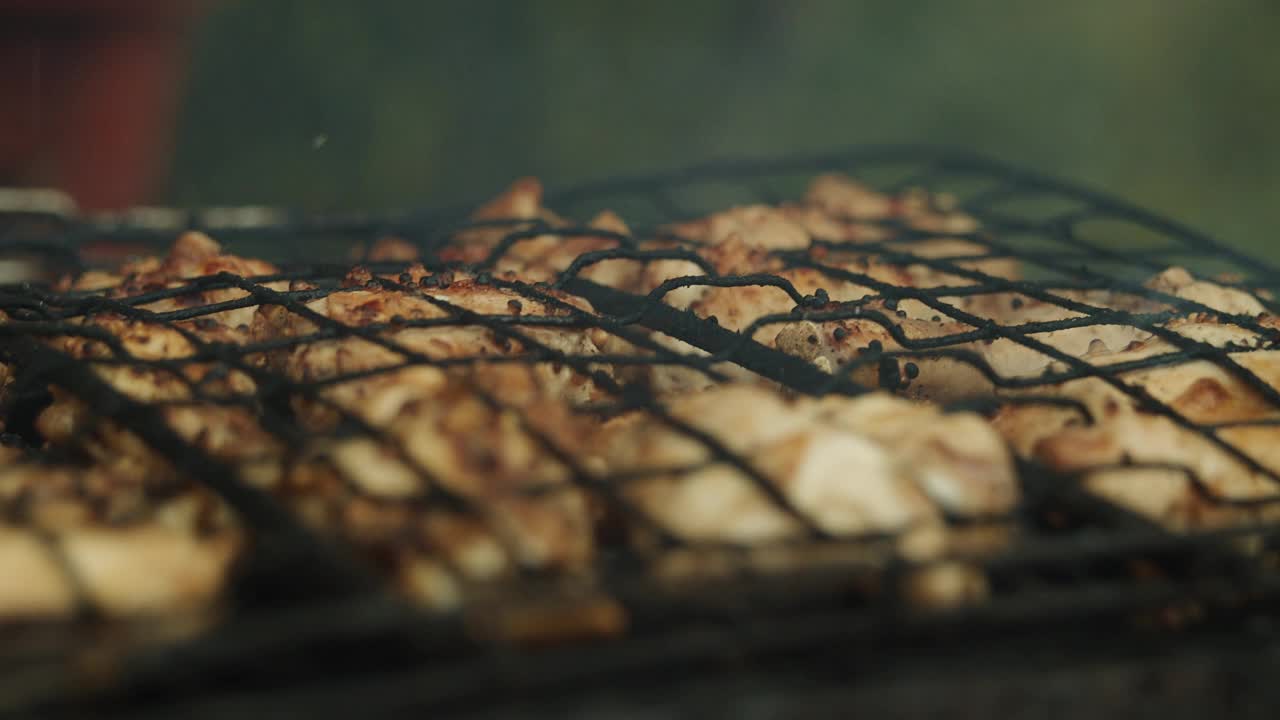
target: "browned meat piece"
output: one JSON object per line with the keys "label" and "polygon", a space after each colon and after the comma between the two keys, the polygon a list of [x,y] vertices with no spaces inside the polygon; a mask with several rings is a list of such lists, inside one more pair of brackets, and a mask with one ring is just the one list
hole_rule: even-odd
{"label": "browned meat piece", "polygon": [[[277,442],[258,425],[251,400],[257,387],[247,374],[205,362],[190,362],[171,370],[144,364],[149,361],[180,360],[195,355],[195,347],[176,328],[135,321],[108,314],[96,316],[91,321],[94,327],[108,332],[120,342],[123,350],[134,362],[94,362],[93,370],[119,392],[135,400],[163,406],[163,414],[181,437],[219,458],[236,463],[273,465],[280,452]],[[127,473],[156,478],[169,478],[173,473],[167,462],[148,448],[134,434],[98,417],[80,400],[55,385],[54,402],[40,413],[36,425],[44,439],[50,443],[76,447],[101,463]],[[98,341],[79,336],[64,336],[51,341],[60,350],[80,360],[109,359],[114,354]],[[205,400],[197,398],[192,384],[197,384]],[[231,401],[239,398],[240,404],[218,404],[215,400]],[[266,467],[263,472],[274,474],[277,470]]]}
{"label": "browned meat piece", "polygon": [[[946,194],[931,194],[921,190],[913,190],[896,197],[877,192],[843,175],[829,174],[814,179],[806,193],[804,210],[793,212],[795,217],[802,219],[815,237],[843,243],[882,242],[888,250],[931,259],[952,259],[959,268],[979,271],[998,278],[1017,278],[1020,274],[1019,261],[995,255],[985,244],[963,237],[902,237],[891,228],[871,223],[893,220],[918,233],[937,233],[950,236],[971,236],[980,229],[977,220],[955,208],[955,198]],[[909,265],[919,287],[971,284],[972,280],[921,264]]]}
{"label": "browned meat piece", "polygon": [[0,517],[3,521],[46,530],[51,532],[96,525],[123,525],[141,522],[153,522],[177,531],[202,534],[224,530],[233,526],[233,519],[225,505],[203,488],[191,487],[170,477],[166,484],[149,483],[146,477],[126,473],[100,465],[84,467],[30,462],[15,456],[12,463],[0,469]]}
{"label": "browned meat piece", "polygon": [[80,601],[110,615],[177,611],[205,606],[216,598],[242,538],[226,508],[208,493],[174,483],[168,488],[148,487],[143,479],[102,468],[17,462],[0,468],[0,572],[22,581],[0,583],[0,621],[27,617],[70,615]]}
{"label": "browned meat piece", "polygon": [[932,501],[948,512],[960,516],[996,515],[1010,511],[1018,500],[1018,486],[1013,472],[1012,457],[1002,440],[980,416],[966,413],[943,414],[933,405],[906,402],[885,394],[873,394],[853,400],[832,396],[815,402],[817,420],[856,432],[887,448],[902,462],[911,466],[917,483]]}
{"label": "browned meat piece", "polygon": [[[406,592],[433,607],[452,607],[460,601],[466,585],[501,579],[521,568],[568,572],[584,570],[593,553],[593,511],[585,494],[572,483],[573,472],[560,456],[583,458],[589,423],[550,394],[527,367],[516,365],[477,366],[469,373],[445,378],[438,370],[423,368],[401,374],[397,382],[369,387],[361,406],[352,408],[373,431],[351,439],[317,439],[311,457],[292,472],[286,486],[286,497],[311,523],[338,533],[377,558],[383,558]],[[433,494],[449,493],[470,506],[452,509],[440,500],[424,503]]]}
{"label": "browned meat piece", "polygon": [[[504,578],[519,568],[567,571],[584,569],[592,549],[592,521],[586,496],[570,484],[570,470],[556,453],[583,456],[584,420],[570,411],[570,406],[597,397],[595,382],[566,364],[527,358],[516,364],[486,362],[536,354],[547,348],[587,360],[599,353],[592,330],[517,322],[521,319],[564,318],[569,312],[459,273],[432,275],[419,266],[408,268],[403,290],[370,286],[368,273],[354,272],[343,289],[306,304],[319,317],[305,317],[278,307],[263,307],[253,329],[266,338],[308,338],[332,321],[345,328],[341,339],[314,339],[266,355],[267,366],[294,383],[321,383],[316,395],[295,397],[303,424],[323,433],[345,414],[369,429],[348,440],[318,437],[306,459],[290,471],[282,492],[299,513],[310,522],[340,534],[389,567],[407,593],[434,607],[451,607],[460,602],[466,585]],[[414,322],[455,318],[460,311],[500,319],[497,332],[464,317],[460,323],[414,326]],[[460,497],[472,510],[423,503],[434,492]],[[569,307],[591,310],[583,301],[548,290]],[[524,334],[524,340],[504,336],[503,327]],[[541,446],[534,433],[543,434],[553,445]],[[506,407],[489,405],[482,392]]]}
{"label": "browned meat piece", "polygon": [[[271,276],[280,271],[268,262],[226,254],[218,243],[202,233],[189,232],[179,236],[164,259],[148,257],[124,265],[116,272],[89,271],[75,278],[64,278],[59,285],[59,290],[104,290],[107,298],[122,299],[161,290],[184,287],[192,280],[225,272],[244,278]],[[176,323],[174,327],[187,329],[204,341],[245,342],[256,307],[252,306],[227,310]],[[178,296],[144,304],[138,307],[158,313],[217,304],[242,299],[250,294],[236,287],[186,292]],[[276,290],[285,290],[287,283],[276,281],[263,283],[264,287]]]}
{"label": "browned meat piece", "polygon": [[[880,351],[899,351],[904,349],[889,328],[898,329],[908,340],[923,340],[949,337],[973,331],[971,326],[947,320],[900,318],[880,300],[865,305],[865,317],[820,323],[801,321],[790,323],[778,333],[774,344],[778,349],[810,361],[826,373],[845,372],[857,383],[870,388],[885,386],[913,398],[944,401],[988,393],[993,385],[973,365],[952,357],[929,354],[885,363]],[[948,349],[977,352],[975,344],[958,341],[947,345]],[[884,319],[880,323],[871,317]]]}
{"label": "browned meat piece", "polygon": [[[239,465],[248,477],[269,485],[279,477],[281,448],[259,425],[254,412],[256,385],[245,371],[196,358],[200,342],[246,342],[256,308],[252,305],[181,322],[148,321],[106,312],[78,320],[83,328],[115,338],[119,351],[87,335],[72,334],[51,338],[50,345],[71,357],[92,362],[93,370],[116,390],[134,400],[160,406],[171,427],[186,440],[218,458]],[[165,259],[147,258],[126,264],[117,274],[91,272],[62,281],[62,289],[104,289],[107,297],[123,299],[158,290],[181,287],[193,279],[225,272],[247,277],[269,275],[278,272],[270,263],[224,254],[216,242],[197,232],[180,236]],[[83,402],[54,385],[54,402],[41,413],[35,425],[47,442],[73,448],[106,467],[163,486],[174,483],[173,467],[131,432],[98,417]],[[197,291],[145,304],[140,307],[159,313],[245,298],[246,291],[233,288]],[[154,365],[158,360],[171,362],[167,369]],[[285,289],[277,283],[267,283],[274,289]]]}
{"label": "browned meat piece", "polygon": [[[996,514],[1009,510],[1018,497],[1011,462],[999,439],[976,416],[947,416],[930,407],[877,394],[858,399],[786,400],[769,389],[747,385],[728,385],[671,399],[668,407],[674,417],[712,435],[732,452],[754,464],[802,512],[829,533],[846,534],[893,529],[936,518],[939,507],[961,514]],[[627,490],[667,529],[687,539],[759,542],[797,535],[802,527],[752,484],[749,477],[726,462],[717,461],[704,445],[657,419],[628,417],[617,420],[606,445],[610,468],[623,471],[651,470],[656,478],[637,482]],[[663,470],[699,466],[687,472]],[[857,477],[846,475],[857,467]]]}
{"label": "browned meat piece", "polygon": [[[759,473],[755,478],[712,452],[708,446],[659,418],[638,414],[613,420],[606,426],[602,447],[610,471],[626,474],[623,494],[666,532],[691,543],[729,543],[762,547],[802,536],[804,525],[756,482],[768,484],[817,528],[841,538],[877,532],[901,532],[899,551],[918,561],[935,560],[957,549],[945,539],[952,533],[942,520],[942,511],[971,516],[997,516],[1011,510],[1020,496],[1009,454],[994,432],[976,416],[943,416],[936,409],[877,394],[868,397],[786,400],[773,391],[755,385],[726,385],[673,398],[668,405],[673,418],[707,434]],[[944,563],[911,580],[921,603],[952,603],[972,598],[984,585],[974,571]],[[697,562],[681,571],[699,572],[703,563]]]}
{"label": "browned meat piece", "polygon": [[[756,205],[734,208],[672,227],[670,233],[684,240],[719,275],[767,274],[788,281],[800,295],[826,299],[826,310],[879,294],[877,284],[907,289],[973,284],[973,280],[914,261],[880,255],[882,246],[864,244],[875,241],[893,252],[911,253],[919,258],[955,258],[956,266],[1006,278],[1017,277],[1017,263],[994,256],[978,243],[958,237],[896,240],[891,228],[869,222],[899,218],[918,231],[965,234],[977,228],[969,217],[935,208],[928,197],[913,195],[901,199],[881,195],[839,176],[825,176],[814,182],[806,205],[773,207]],[[669,289],[662,297],[666,303],[715,319],[726,328],[742,331],[767,315],[787,316],[797,301],[782,288],[766,285],[715,287],[703,284]],[[857,345],[858,338],[888,334],[872,322],[826,323],[826,333],[815,331],[812,323],[783,320],[754,328],[753,339],[814,361],[826,356],[829,365],[842,353],[835,347],[823,347],[822,336],[838,335],[836,345],[847,347],[856,355],[867,351],[866,344]],[[945,309],[932,308],[917,300],[903,300],[888,315],[918,322],[926,338],[974,329],[954,322]],[[688,260],[659,260],[648,263],[641,275],[640,290],[649,292],[674,279],[704,276],[704,268]],[[708,381],[699,373],[659,367],[652,370],[650,384],[661,392],[706,388]],[[992,313],[990,296],[943,298],[965,312]],[[807,253],[814,266],[798,265],[778,252]],[[968,377],[939,382],[964,388],[978,381]],[[663,342],[674,349],[697,356],[698,352],[679,342]],[[944,366],[964,372],[962,366],[948,360]],[[727,368],[729,375],[746,377]]]}
{"label": "browned meat piece", "polygon": [[900,219],[912,228],[927,232],[954,234],[972,233],[979,228],[975,218],[957,210],[955,198],[948,194],[932,194],[919,189],[911,190],[898,197],[889,196],[874,190],[846,176],[832,173],[819,176],[811,182],[805,196],[805,201],[836,217],[866,221]]}
{"label": "browned meat piece", "polygon": [[[844,269],[889,285],[924,288],[973,282],[966,278],[917,264],[900,267],[857,250],[858,243],[891,239],[888,228],[870,222],[895,219],[924,232],[969,233],[976,229],[973,219],[945,208],[926,197],[888,198],[840,176],[824,176],[813,183],[805,206],[774,208],[759,205],[736,208],[674,227],[719,274],[768,273],[791,281],[799,292],[809,296],[821,288],[834,305],[875,295],[873,288],[825,275],[812,268],[788,269],[772,251],[806,249],[813,235],[848,244],[824,248],[819,259],[824,266]],[[993,382],[966,360],[952,357],[904,358],[897,373],[875,360],[875,349],[902,351],[894,331],[913,339],[937,340],[974,332],[979,328],[954,318],[970,314],[1014,329],[1021,324],[1080,318],[1082,313],[1010,292],[942,299],[944,306],[931,306],[910,298],[889,306],[876,300],[863,305],[869,314],[879,314],[887,323],[868,318],[819,323],[785,320],[754,330],[753,339],[809,360],[828,372],[862,361],[853,378],[872,387],[884,382],[915,397],[946,401],[992,392]],[[699,285],[672,290],[665,295],[666,302],[715,319],[730,329],[743,330],[763,316],[788,314],[796,301],[780,288],[756,285],[724,289]],[[1111,322],[1027,334],[1026,338],[1073,357],[1087,359],[1110,357],[1151,340],[1152,333],[1129,324]],[[999,377],[1011,380],[1037,378],[1055,367],[1055,357],[1012,338],[995,337],[981,342],[956,341],[945,349],[964,351]],[[1192,278],[1185,270],[1173,267],[1146,283],[1150,288],[1231,313],[1255,316],[1265,308],[1245,292]],[[961,237],[905,243],[903,249],[922,257],[961,257],[957,265],[1000,277],[1016,277],[1017,265],[1000,258],[985,259],[981,246]],[[1145,313],[1169,310],[1169,304],[1121,292],[1064,290],[1056,295],[1099,308]],[[650,263],[643,274],[642,289],[651,289],[675,277],[700,276],[705,272],[693,262],[672,260]],[[705,388],[710,382],[698,372],[662,368],[653,370],[652,385],[661,392]],[[682,343],[666,340],[667,345],[693,356],[701,353]],[[721,370],[737,378],[744,375],[722,365]],[[901,371],[911,361],[911,377]]]}
{"label": "browned meat piece", "polygon": [[[1042,375],[1054,361],[1048,355],[1010,338],[976,341],[963,339],[979,328],[939,316],[927,320],[901,316],[880,301],[865,304],[864,317],[819,323],[803,321],[790,323],[779,332],[774,343],[777,348],[810,361],[827,373],[852,367],[851,378],[867,387],[886,387],[914,398],[944,402],[991,394],[997,387],[982,370],[983,366],[1002,379],[1033,378]],[[1116,325],[1097,325],[1030,334],[1026,336],[1066,354],[1086,359],[1108,351],[1110,343],[1122,347],[1147,334],[1135,328]],[[917,350],[923,354],[882,361],[880,351],[901,352],[911,346],[898,341],[895,331],[910,341],[936,341]]]}
{"label": "browned meat piece", "polygon": [[[1067,426],[1040,439],[1030,448],[1030,456],[1054,469],[1079,476],[1086,487],[1098,495],[1175,530],[1192,530],[1280,518],[1280,504],[1232,505],[1232,501],[1255,501],[1268,498],[1280,499],[1280,484],[1248,467],[1196,431],[1184,428],[1164,417],[1121,410],[1092,425]],[[1266,465],[1272,473],[1280,472],[1280,464],[1273,451],[1278,430],[1274,427],[1234,428],[1222,437]],[[996,427],[1015,434],[1014,426],[1035,423],[1035,415],[1024,411],[997,418]],[[1203,493],[1193,482],[1203,483]]]}
{"label": "browned meat piece", "polygon": [[[442,259],[475,264],[485,261],[505,237],[516,232],[527,232],[536,224],[544,225],[550,230],[545,234],[522,238],[505,250],[493,265],[494,272],[511,274],[527,282],[554,281],[580,256],[588,252],[609,250],[621,246],[618,236],[630,236],[630,230],[621,218],[609,211],[602,212],[586,224],[586,228],[604,231],[610,235],[578,234],[573,224],[542,206],[542,185],[536,178],[525,178],[517,181],[499,196],[477,210],[472,217],[475,227],[458,232],[449,246],[440,253]],[[582,270],[580,277],[615,288],[628,289],[634,286],[640,266],[635,260],[611,259],[590,265]]]}
{"label": "browned meat piece", "polygon": [[[770,315],[785,318],[757,326],[752,333],[753,340],[791,353],[794,349],[783,338],[805,323],[786,319],[796,303],[787,292],[779,287],[764,285],[743,285],[732,287],[695,287],[676,290],[674,295],[689,290],[698,292],[698,296],[687,308],[701,317],[714,317],[721,326],[740,332],[748,330],[756,321]],[[777,269],[763,270],[789,281],[797,292],[808,297],[821,289],[836,303],[861,299],[873,293],[870,289],[850,282],[835,282],[813,269],[800,268],[787,270]],[[657,366],[652,369],[651,385],[660,392],[699,389],[710,384],[703,374],[681,368]],[[684,354],[699,355],[699,351],[682,342],[659,337],[659,342]],[[744,379],[752,376],[737,368],[721,364],[718,369],[734,377]],[[902,277],[897,269],[885,265],[869,270],[874,274]]]}
{"label": "browned meat piece", "polygon": [[110,616],[177,612],[205,607],[217,597],[240,542],[230,534],[199,537],[150,523],[124,527],[80,527],[49,533],[0,525],[0,565],[6,576],[20,581],[0,583],[0,617],[6,620],[71,615],[81,601]]}
{"label": "browned meat piece", "polygon": [[[1173,341],[1153,336],[1117,352],[1102,352],[1086,357],[1091,365],[1114,368],[1112,375],[1163,404],[1184,421],[1203,427],[1203,432],[1146,410],[1132,397],[1100,378],[1086,377],[1030,391],[1073,399],[1083,404],[1096,421],[1088,425],[1078,411],[1041,405],[1008,406],[993,421],[1018,453],[1082,478],[1084,485],[1097,494],[1174,529],[1189,530],[1280,517],[1280,504],[1256,502],[1280,494],[1280,484],[1266,474],[1280,474],[1280,458],[1274,450],[1280,437],[1280,405],[1266,388],[1280,388],[1280,350],[1269,349],[1277,322],[1271,315],[1256,316],[1261,332],[1234,325],[1211,313],[1200,313],[1166,322],[1163,330],[1212,346],[1252,378],[1250,382],[1236,370],[1209,359],[1188,359]],[[1253,314],[1255,298],[1202,281],[1192,283],[1177,280],[1183,273],[1174,268],[1151,282],[1174,294],[1193,293],[1196,300],[1224,313]],[[1262,473],[1232,454],[1235,450],[1265,468]]]}
{"label": "browned meat piece", "polygon": [[[1116,352],[1093,352],[1082,357],[1092,366],[1116,368],[1109,373],[1131,387],[1139,388],[1192,423],[1206,425],[1257,421],[1280,417],[1280,405],[1258,386],[1280,388],[1280,350],[1264,349],[1263,344],[1271,339],[1204,314],[1166,322],[1163,329],[1220,349],[1222,357],[1238,366],[1239,372],[1212,360],[1186,359],[1174,343],[1154,336]],[[1129,411],[1135,407],[1135,399],[1098,377],[1084,377],[1055,385],[1032,387],[1025,394],[1050,394],[1072,398],[1085,404],[1093,414],[1105,417],[1121,409]],[[1010,424],[1013,439],[1024,452],[1079,414],[1040,407],[1007,410],[1011,413],[1024,413],[1036,419]],[[1067,371],[1063,364],[1054,364],[1050,370]],[[1252,376],[1254,382],[1247,381],[1241,372]]]}
{"label": "browned meat piece", "polygon": [[[973,283],[919,263],[899,262],[879,256],[877,248],[863,249],[854,244],[832,247],[811,245],[815,239],[833,241],[810,230],[801,220],[815,212],[813,208],[753,206],[736,207],[699,220],[671,227],[671,232],[689,243],[721,275],[761,273],[776,274],[804,285],[825,289],[833,301],[851,301],[873,294],[873,290],[818,268],[791,268],[777,255],[777,251],[808,251],[813,261],[823,267],[867,277],[891,286],[923,288]],[[988,254],[978,245],[961,239],[948,238],[906,243],[897,249],[925,258],[946,258]],[[673,278],[705,275],[697,264],[686,260],[661,260],[648,263],[641,279],[641,290],[648,291]],[[711,294],[724,291],[703,285],[673,290],[664,297],[675,307],[691,307]],[[1016,277],[1017,267],[1010,260],[995,259],[957,260],[957,265],[987,272],[1003,277]],[[750,317],[760,316],[749,298],[739,312]],[[795,305],[778,291],[785,303],[784,312]],[[841,235],[836,241],[851,240]]]}
{"label": "browned meat piece", "polygon": [[[1177,363],[1146,370],[1122,371],[1127,380],[1142,384],[1160,399],[1172,403],[1191,389],[1196,392],[1179,401],[1194,420],[1210,423],[1244,418],[1242,407],[1233,400],[1228,410],[1212,396],[1224,393],[1240,398],[1254,396],[1253,404],[1265,402],[1233,375],[1207,361]],[[885,324],[869,318],[819,323],[801,321],[785,325],[774,340],[775,347],[807,359],[828,373],[867,357],[872,341],[881,349],[896,351],[904,348]],[[1093,365],[1119,365],[1175,352],[1178,348],[1147,330],[1129,324],[1100,323],[1040,332],[1022,332],[1022,337]],[[893,386],[913,397],[944,401],[991,393],[996,387],[969,363],[926,352],[920,357],[902,358],[899,365],[914,364],[916,379],[895,371],[888,375]],[[1175,318],[1162,324],[1165,329],[1217,347],[1241,349],[1230,357],[1273,387],[1277,379],[1275,352],[1256,350],[1267,338],[1206,313]],[[1019,340],[999,337],[978,342],[961,341],[942,344],[946,351],[966,351],[1002,379],[1028,380],[1069,369],[1066,363]],[[927,321],[915,317],[921,312],[907,312],[905,301],[893,313],[880,301],[865,304],[866,315],[876,315],[909,339],[943,339],[974,331],[978,327],[954,321],[939,313]],[[1006,308],[988,315],[969,308],[965,310],[1016,331],[1025,324],[1080,318],[1085,314],[1044,301],[1011,302],[1015,296],[1001,295],[995,306]],[[1093,291],[1058,291],[1056,295],[1099,308],[1141,313],[1168,311],[1169,305],[1126,293]],[[1193,285],[1201,301],[1220,310],[1250,313],[1261,305],[1241,292],[1199,280]],[[866,362],[852,375],[856,381],[874,386],[884,380],[884,371],[878,362]],[[1186,286],[1168,287],[1168,278],[1186,274],[1175,267],[1148,282],[1151,287],[1163,285],[1173,293],[1181,293]],[[1267,314],[1256,316],[1259,323],[1274,323]],[[1197,411],[1192,405],[1213,404]]]}
{"label": "browned meat piece", "polygon": [[[490,358],[536,355],[544,348],[587,360],[600,352],[595,340],[603,331],[536,324],[537,318],[565,318],[570,312],[454,272],[434,277],[418,266],[409,270],[412,291],[371,287],[361,281],[368,273],[358,272],[349,277],[348,287],[306,304],[307,309],[324,320],[304,316],[279,306],[263,306],[253,325],[253,334],[263,339],[296,338],[301,340],[294,348],[267,353],[267,365],[295,383],[326,382],[320,393],[326,400],[357,412],[375,388],[396,383],[403,374],[444,379],[444,375],[429,365],[462,360],[473,362]],[[598,392],[593,381],[566,363],[532,361],[538,377],[553,395],[575,402],[590,400]],[[321,427],[335,418],[308,400],[304,414],[313,427]],[[341,328],[341,339],[307,338],[317,333],[326,320]],[[554,291],[547,291],[568,306],[588,311],[590,307],[580,300]],[[497,331],[462,316],[463,312],[499,318],[490,321]],[[414,326],[414,322],[446,319],[459,318],[458,324]],[[524,340],[509,336],[504,329],[523,334]],[[368,329],[369,336],[356,337]]]}
{"label": "browned meat piece", "polygon": [[1145,283],[1148,288],[1184,299],[1202,304],[1224,313],[1254,316],[1264,313],[1266,309],[1258,299],[1244,291],[1203,280],[1197,280],[1183,268],[1171,267]]}
{"label": "browned meat piece", "polygon": [[[698,254],[721,275],[766,274],[789,282],[794,291],[805,297],[825,293],[832,305],[859,300],[876,293],[873,289],[855,282],[838,279],[811,267],[789,267],[770,250],[808,242],[808,236],[770,207],[752,206],[722,213],[702,221],[718,232],[724,226],[737,227],[714,244],[698,248]],[[668,290],[662,297],[665,303],[691,311],[703,318],[713,317],[722,326],[742,333],[767,316],[788,316],[797,303],[785,288],[764,284],[744,284],[726,287],[695,285]],[[677,367],[656,366],[649,370],[648,382],[657,392],[676,392],[706,388],[711,382],[701,373]],[[660,260],[649,263],[642,274],[641,290],[651,292],[667,281],[677,278],[704,276],[704,271],[695,263],[683,260]],[[859,260],[859,273],[889,285],[908,286],[912,282],[910,274],[903,268],[864,258]],[[758,342],[790,351],[774,341],[797,322],[782,319],[752,328],[752,337]],[[658,336],[658,342],[683,354],[699,355],[699,351],[680,341]],[[724,364],[717,368],[741,380],[751,376]]]}
{"label": "browned meat piece", "polygon": [[[822,289],[833,303],[856,301],[876,293],[872,289],[854,282],[834,279],[813,268],[787,268],[781,260],[735,236],[722,243],[701,250],[699,254],[713,265],[720,275],[769,274],[789,281],[798,293],[807,297]],[[753,321],[767,315],[788,314],[797,304],[784,289],[770,286],[749,285],[737,287],[717,287],[698,285],[673,291],[663,298],[675,307],[687,307],[702,317],[716,317],[724,327],[743,331]],[[868,261],[862,267],[860,272],[880,282],[900,286],[910,286],[911,278],[902,268]],[[777,325],[757,331],[754,338],[768,344],[777,333]],[[669,278],[646,274],[645,286],[647,292]],[[690,267],[680,271],[686,275],[704,275],[689,262]],[[649,269],[662,269],[657,263]]]}

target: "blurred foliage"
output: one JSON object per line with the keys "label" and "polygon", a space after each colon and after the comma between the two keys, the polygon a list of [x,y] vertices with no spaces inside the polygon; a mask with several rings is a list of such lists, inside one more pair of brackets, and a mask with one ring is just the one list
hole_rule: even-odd
{"label": "blurred foliage", "polygon": [[673,167],[724,155],[774,155],[885,141],[920,141],[960,146],[1098,186],[1267,255],[1280,255],[1268,231],[1280,223],[1280,204],[1272,202],[1280,166],[1280,144],[1272,141],[1280,100],[1276,37],[1280,37],[1280,4],[1262,0],[1089,0],[1072,2],[879,0],[866,2],[837,0],[459,1],[256,0],[221,3],[202,29],[186,94],[168,194],[179,203],[268,202],[327,209],[433,205],[482,196],[519,174],[539,174],[555,186],[603,176]]}

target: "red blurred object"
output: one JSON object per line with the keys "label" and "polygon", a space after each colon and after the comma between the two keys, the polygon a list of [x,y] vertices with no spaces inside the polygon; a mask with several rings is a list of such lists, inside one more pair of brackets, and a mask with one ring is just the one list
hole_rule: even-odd
{"label": "red blurred object", "polygon": [[0,108],[0,185],[55,187],[69,192],[83,209],[115,209],[148,202],[165,168],[189,32],[204,3],[192,0],[0,0]]}

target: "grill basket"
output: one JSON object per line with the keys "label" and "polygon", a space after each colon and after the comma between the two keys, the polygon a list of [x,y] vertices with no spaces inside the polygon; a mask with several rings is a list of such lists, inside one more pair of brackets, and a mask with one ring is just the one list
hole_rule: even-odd
{"label": "grill basket", "polygon": [[[396,327],[477,327],[529,350],[513,361],[563,366],[593,380],[601,395],[591,412],[657,417],[719,462],[739,467],[776,503],[786,500],[723,442],[678,421],[647,388],[603,375],[598,368],[662,366],[715,375],[729,362],[803,396],[860,395],[877,388],[906,392],[919,363],[948,357],[986,378],[997,393],[947,408],[991,415],[1012,404],[1088,412],[1048,390],[1074,380],[1094,377],[1280,488],[1280,475],[1230,439],[1233,427],[1280,427],[1280,392],[1240,362],[1242,353],[1280,348],[1280,331],[1255,316],[1232,314],[1148,287],[1143,280],[1173,264],[1250,293],[1275,314],[1280,271],[1180,225],[1103,194],[958,152],[892,146],[786,161],[716,163],[663,175],[604,181],[549,195],[545,206],[579,220],[610,209],[631,223],[630,234],[530,220],[469,221],[467,208],[366,216],[325,216],[262,208],[189,212],[150,210],[90,218],[32,213],[0,219],[0,257],[32,257],[60,272],[80,272],[111,246],[161,254],[179,231],[206,230],[230,253],[274,261],[281,272],[264,276],[218,274],[125,298],[61,291],[39,282],[0,286],[0,361],[18,369],[4,407],[7,443],[39,462],[66,460],[40,444],[33,423],[52,385],[94,409],[95,416],[129,430],[182,476],[221,498],[253,537],[216,621],[177,640],[131,641],[158,632],[151,622],[107,622],[86,596],[74,621],[13,626],[1,660],[10,710],[120,717],[298,714],[525,713],[535,707],[562,715],[648,717],[691,708],[734,715],[877,710],[912,716],[1038,714],[1048,705],[1123,717],[1254,710],[1278,699],[1265,680],[1276,663],[1269,637],[1280,574],[1274,567],[1280,524],[1264,519],[1280,494],[1222,499],[1186,468],[1204,503],[1254,510],[1258,519],[1178,533],[1085,489],[1082,477],[1019,459],[1020,503],[1005,517],[947,517],[951,527],[1012,527],[1012,540],[995,551],[961,554],[986,577],[989,592],[979,601],[929,608],[904,600],[902,578],[957,558],[912,559],[897,552],[894,533],[835,536],[790,507],[804,531],[787,545],[789,556],[821,559],[763,572],[752,548],[680,538],[639,513],[620,488],[643,479],[605,473],[565,458],[573,482],[595,505],[648,529],[647,544],[602,536],[585,582],[524,570],[449,612],[427,612],[397,598],[344,543],[311,529],[285,502],[257,489],[242,469],[184,440],[166,419],[163,405],[126,396],[93,369],[112,364],[181,376],[183,365],[213,365],[253,377],[255,393],[230,399],[188,382],[196,401],[246,408],[269,436],[292,452],[315,440],[291,400],[322,402],[326,380],[300,383],[249,360],[273,348],[188,338],[195,351],[179,359],[140,359],[100,328],[77,320],[105,313],[163,328],[239,308],[275,306],[316,326],[287,345],[353,340],[376,344],[403,359],[364,376],[425,364],[462,365],[496,362],[492,355],[438,361],[395,344],[384,323],[357,327],[308,312],[308,303],[353,287],[419,293],[408,262],[358,258],[366,285],[352,285],[348,249],[391,235],[417,246],[428,269],[448,267],[446,247],[462,233],[503,228],[508,234],[472,272],[549,314],[484,315],[444,303],[445,319],[395,319]],[[947,235],[883,220],[887,239],[856,248],[886,264],[927,268],[957,280],[938,287],[899,286],[823,261],[821,253],[777,251],[782,268],[805,267],[876,291],[861,301],[837,303],[801,292],[777,274],[686,276],[643,296],[586,280],[584,271],[611,259],[696,259],[687,247],[645,245],[671,225],[735,205],[794,200],[813,174],[842,171],[895,197],[913,188],[952,193],[982,229],[953,235],[981,249],[970,257],[913,253],[913,244]],[[1261,398],[1264,418],[1227,424],[1195,422],[1122,375],[1200,360],[1212,364]],[[899,347],[872,349],[835,374],[751,339],[762,326],[846,321],[881,324]],[[792,296],[794,311],[759,318],[741,333],[662,301],[676,289],[704,285],[773,287]],[[1091,363],[1042,342],[1045,333],[1104,324],[1139,328],[1174,348],[1118,367]],[[544,237],[612,237],[616,247],[587,251],[568,270],[540,284],[504,278],[493,267],[522,242]],[[645,352],[588,358],[545,346],[529,328],[575,328],[615,337]],[[968,312],[956,300],[994,295],[1065,308],[1071,318],[1012,324]],[[1054,360],[1043,376],[1009,378],[963,347],[994,341],[1011,342]],[[1261,338],[1255,347],[1219,347],[1167,329],[1169,319],[1192,314],[1211,316]],[[892,310],[911,301],[968,326],[962,333],[926,338],[905,335]],[[621,632],[551,644],[518,629],[556,624],[566,613],[591,626],[625,624]],[[656,582],[653,569],[689,553],[714,558],[717,570],[680,583]],[[348,411],[332,407],[332,439],[396,442]],[[52,348],[49,337],[83,336],[114,349],[89,363]],[[227,288],[243,291],[240,299],[155,312],[141,306]],[[426,512],[479,513],[465,497],[432,491],[412,500]],[[1159,304],[1158,310],[1124,310],[1079,299],[1104,290]],[[1023,268],[1020,280],[989,273],[978,263],[1009,259]],[[645,343],[655,331],[702,351],[682,354]],[[507,399],[479,389],[488,404],[510,409]],[[1125,457],[1116,471],[1143,470],[1143,463]],[[21,502],[4,509],[20,523]]]}

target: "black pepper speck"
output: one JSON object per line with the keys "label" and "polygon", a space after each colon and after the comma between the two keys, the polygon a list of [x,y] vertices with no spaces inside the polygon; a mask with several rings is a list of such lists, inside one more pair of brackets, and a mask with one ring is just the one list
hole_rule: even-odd
{"label": "black pepper speck", "polygon": [[909,362],[904,365],[904,370],[907,377],[911,379],[916,379],[919,375],[919,366],[912,362]]}

